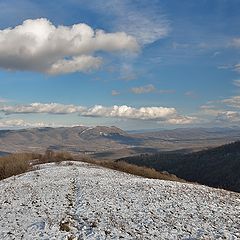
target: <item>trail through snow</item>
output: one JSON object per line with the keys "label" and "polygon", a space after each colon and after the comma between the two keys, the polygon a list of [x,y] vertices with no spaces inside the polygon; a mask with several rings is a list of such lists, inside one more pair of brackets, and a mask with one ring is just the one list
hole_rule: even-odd
{"label": "trail through snow", "polygon": [[0,182],[0,240],[25,239],[54,239],[58,240],[63,239],[71,240],[76,239],[154,239],[158,240],[165,239],[171,240],[180,239],[188,240],[211,239],[227,239],[231,240],[240,239],[240,194],[211,188],[203,186],[142,178],[82,163],[72,163],[72,165],[64,163],[59,165],[51,164],[42,165],[41,169],[4,180]]}

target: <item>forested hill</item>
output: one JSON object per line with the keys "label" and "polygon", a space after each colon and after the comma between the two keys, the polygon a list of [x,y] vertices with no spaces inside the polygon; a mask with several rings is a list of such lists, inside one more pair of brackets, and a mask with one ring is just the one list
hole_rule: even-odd
{"label": "forested hill", "polygon": [[131,157],[119,159],[121,160],[138,165],[142,165],[153,168],[160,171],[166,171],[186,180],[200,183],[206,185],[214,187],[218,187],[234,191],[240,192],[240,141],[225,145],[215,148],[198,152],[185,154],[181,153],[165,152],[152,155],[147,154]]}

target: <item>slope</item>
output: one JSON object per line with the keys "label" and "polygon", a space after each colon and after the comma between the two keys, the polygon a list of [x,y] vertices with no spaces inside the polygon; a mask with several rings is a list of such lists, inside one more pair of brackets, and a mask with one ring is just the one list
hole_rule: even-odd
{"label": "slope", "polygon": [[62,163],[61,165],[49,164],[40,166],[38,170],[0,181],[0,204],[1,208],[0,223],[0,239],[8,240],[13,239],[144,239],[239,239],[240,194],[209,188],[203,186],[164,181],[146,179],[82,163]]}
{"label": "slope", "polygon": [[130,157],[119,159],[137,165],[151,167],[157,170],[162,171],[166,171],[186,180],[203,184],[213,187],[218,187],[223,188],[234,191],[240,192],[240,141],[237,142],[206,150],[203,151],[186,154],[176,152],[174,153],[170,152],[160,153],[152,155],[143,155],[132,157]]}

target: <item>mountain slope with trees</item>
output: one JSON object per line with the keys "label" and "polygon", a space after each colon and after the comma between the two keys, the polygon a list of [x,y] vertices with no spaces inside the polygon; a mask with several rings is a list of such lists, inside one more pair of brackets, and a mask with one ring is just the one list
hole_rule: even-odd
{"label": "mountain slope with trees", "polygon": [[240,192],[240,141],[207,150],[191,153],[186,154],[179,152],[165,152],[151,155],[145,154],[137,156],[124,158],[117,160],[125,161],[133,164],[150,167],[155,169],[159,171],[166,171],[188,181],[196,182],[213,187],[217,187],[239,192]]}

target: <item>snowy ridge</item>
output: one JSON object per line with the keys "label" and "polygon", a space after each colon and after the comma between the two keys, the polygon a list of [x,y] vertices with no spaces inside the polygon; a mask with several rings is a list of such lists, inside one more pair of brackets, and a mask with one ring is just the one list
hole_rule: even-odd
{"label": "snowy ridge", "polygon": [[80,134],[81,135],[90,130],[94,129],[94,127],[89,127],[91,128],[88,128],[82,131]]}
{"label": "snowy ridge", "polygon": [[82,163],[75,163],[70,164],[64,163],[60,165],[50,164],[42,165],[41,169],[4,180],[0,182],[0,240],[10,239],[95,239],[182,239],[186,240],[211,239],[240,239],[239,229],[240,209],[240,194],[214,189],[208,187],[174,182],[146,179]]}

